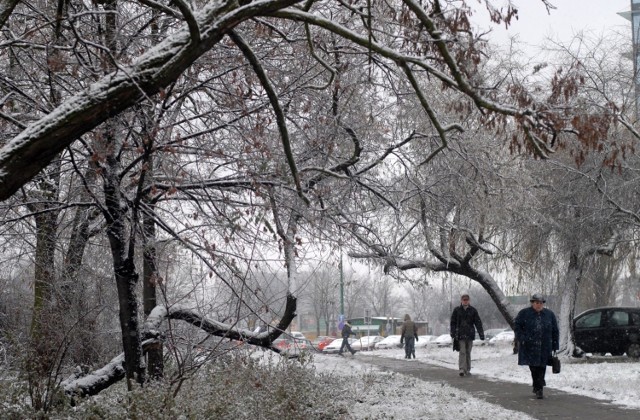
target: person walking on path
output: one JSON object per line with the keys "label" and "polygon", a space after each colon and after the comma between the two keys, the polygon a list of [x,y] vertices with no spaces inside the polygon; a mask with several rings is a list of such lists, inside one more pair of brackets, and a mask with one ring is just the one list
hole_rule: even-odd
{"label": "person walking on path", "polygon": [[412,355],[415,360],[415,341],[418,341],[417,327],[408,314],[404,314],[404,322],[401,328],[401,336],[400,343],[405,343],[405,359],[410,359]]}
{"label": "person walking on path", "polygon": [[341,356],[345,348],[353,355],[357,352],[353,350],[350,345],[349,340],[350,335],[356,335],[352,330],[351,326],[346,320],[342,329],[342,335],[343,341],[340,349],[338,353]]}
{"label": "person walking on path", "polygon": [[387,320],[385,328],[385,337],[387,337],[392,334],[393,328],[392,330],[392,325],[391,321],[389,317],[387,317]]}
{"label": "person walking on path", "polygon": [[481,340],[484,340],[484,332],[482,322],[476,309],[470,305],[470,299],[468,294],[461,295],[461,304],[453,310],[450,323],[450,334],[454,343],[454,349],[456,339],[459,346],[459,356],[458,360],[459,370],[459,376],[469,375],[471,368],[471,353],[476,329]]}
{"label": "person walking on path", "polygon": [[520,311],[516,317],[514,323],[515,340],[518,346],[518,365],[528,365],[531,372],[534,393],[537,399],[543,399],[543,388],[546,384],[545,379],[546,367],[552,356],[552,352],[559,350],[559,331],[555,314],[551,310],[544,308],[545,299],[540,293],[534,293],[530,299],[531,306]]}

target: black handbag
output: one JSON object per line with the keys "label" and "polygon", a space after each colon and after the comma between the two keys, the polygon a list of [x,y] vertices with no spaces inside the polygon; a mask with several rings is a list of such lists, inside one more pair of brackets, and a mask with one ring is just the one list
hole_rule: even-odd
{"label": "black handbag", "polygon": [[453,351],[460,351],[460,347],[459,342],[457,339],[454,339],[453,342]]}
{"label": "black handbag", "polygon": [[557,374],[561,372],[561,364],[560,360],[555,353],[552,356],[549,360],[548,364],[552,366],[552,373]]}

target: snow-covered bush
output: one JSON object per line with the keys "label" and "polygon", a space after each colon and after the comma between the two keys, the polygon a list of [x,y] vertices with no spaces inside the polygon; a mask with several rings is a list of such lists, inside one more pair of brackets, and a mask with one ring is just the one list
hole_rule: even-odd
{"label": "snow-covered bush", "polygon": [[[284,358],[269,352],[257,352],[252,355],[241,353],[231,357],[222,358],[208,363],[188,378],[178,378],[174,372],[168,371],[165,381],[127,392],[124,381],[95,396],[76,402],[75,406],[62,405],[47,414],[47,418],[83,419],[92,418],[126,419],[135,418],[182,419],[229,418],[240,419],[306,419],[337,418],[346,411],[339,394],[346,386],[340,386],[341,381],[347,382],[348,378],[339,378],[315,371],[312,364]],[[40,418],[31,408],[19,388],[11,387],[0,381],[0,411],[6,419]]]}

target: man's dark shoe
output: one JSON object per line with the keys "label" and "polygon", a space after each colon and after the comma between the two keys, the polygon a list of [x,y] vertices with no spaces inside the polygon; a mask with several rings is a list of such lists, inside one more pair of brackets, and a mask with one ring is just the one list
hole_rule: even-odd
{"label": "man's dark shoe", "polygon": [[463,377],[464,376],[464,372],[459,372],[459,376]]}
{"label": "man's dark shoe", "polygon": [[543,393],[542,389],[536,391],[536,398],[539,399],[543,399]]}

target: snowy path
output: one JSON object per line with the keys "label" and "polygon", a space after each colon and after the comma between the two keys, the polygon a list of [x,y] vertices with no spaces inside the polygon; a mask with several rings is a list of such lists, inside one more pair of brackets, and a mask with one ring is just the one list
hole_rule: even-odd
{"label": "snowy path", "polygon": [[456,370],[410,360],[363,355],[356,359],[361,363],[370,364],[384,371],[391,371],[414,377],[424,381],[444,383],[467,392],[490,403],[499,405],[507,409],[525,413],[532,417],[540,419],[587,419],[620,420],[640,418],[640,410],[623,407],[608,402],[549,388],[545,388],[545,400],[534,400],[530,385],[500,381],[481,375],[474,375],[467,377],[459,377]]}

